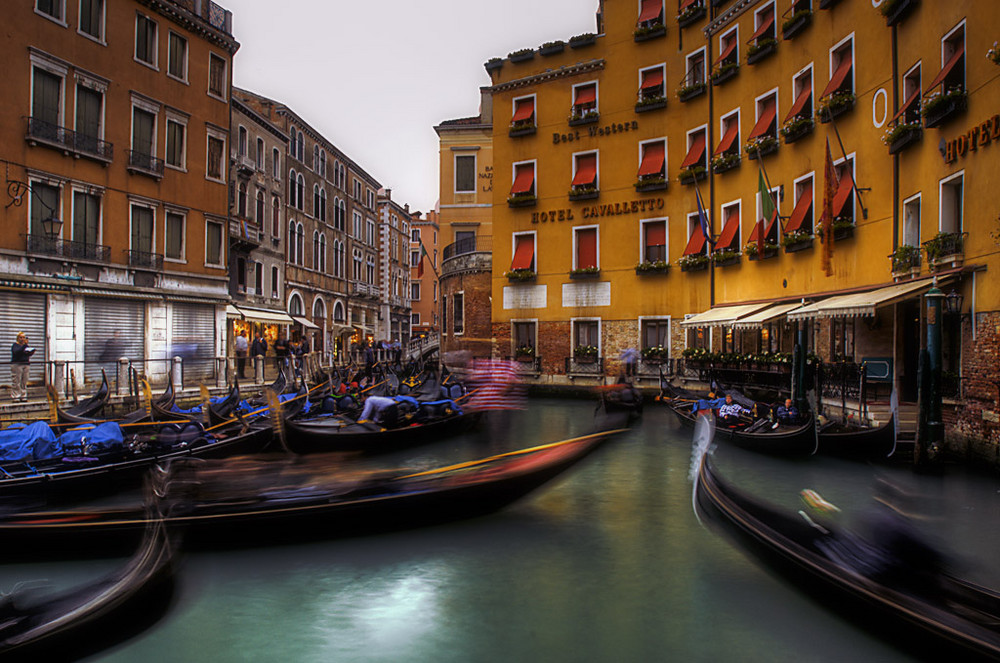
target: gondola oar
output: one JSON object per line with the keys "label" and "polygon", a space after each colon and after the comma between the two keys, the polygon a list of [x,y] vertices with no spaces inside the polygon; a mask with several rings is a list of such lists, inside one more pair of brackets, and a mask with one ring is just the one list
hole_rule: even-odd
{"label": "gondola oar", "polygon": [[276,393],[269,387],[265,389],[265,398],[270,409],[270,415],[275,432],[281,445],[289,455],[294,455],[287,445],[285,439],[284,418],[282,412],[282,404]]}

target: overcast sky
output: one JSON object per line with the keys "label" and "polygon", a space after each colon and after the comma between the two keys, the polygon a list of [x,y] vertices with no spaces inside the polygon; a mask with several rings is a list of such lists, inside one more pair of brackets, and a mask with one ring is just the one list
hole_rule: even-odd
{"label": "overcast sky", "polygon": [[433,209],[438,200],[438,139],[433,127],[445,120],[478,115],[480,87],[490,83],[482,64],[494,56],[505,57],[509,52],[596,30],[597,0],[387,0],[363,2],[344,0],[216,0],[234,13],[233,32],[241,45],[234,63],[234,84],[283,102],[392,192],[393,201],[424,212]]}

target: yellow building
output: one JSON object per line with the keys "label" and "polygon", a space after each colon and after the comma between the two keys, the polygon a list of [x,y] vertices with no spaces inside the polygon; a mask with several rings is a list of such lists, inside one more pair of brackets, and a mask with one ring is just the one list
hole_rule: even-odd
{"label": "yellow building", "polygon": [[492,320],[501,355],[529,343],[541,358],[542,378],[554,382],[617,374],[619,353],[632,346],[644,352],[638,374],[654,379],[667,355],[667,372],[693,375],[679,358],[703,352],[728,353],[729,370],[742,374],[753,356],[763,362],[789,351],[800,333],[815,354],[846,376],[864,371],[871,382],[870,401],[886,401],[894,386],[903,401],[913,401],[925,310],[920,304],[934,277],[962,311],[944,320],[944,371],[953,384],[947,395],[964,400],[963,433],[997,442],[996,366],[987,359],[997,346],[997,292],[984,273],[997,268],[997,207],[989,193],[989,173],[997,163],[1000,56],[986,55],[1000,31],[1000,16],[971,0],[943,4],[893,0],[870,3],[829,0],[618,0],[600,3],[597,33],[514,52],[485,64],[492,80],[494,170]]}

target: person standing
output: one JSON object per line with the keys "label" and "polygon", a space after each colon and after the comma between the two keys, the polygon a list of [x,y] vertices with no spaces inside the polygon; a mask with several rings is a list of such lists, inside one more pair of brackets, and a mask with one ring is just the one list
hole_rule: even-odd
{"label": "person standing", "polygon": [[[256,333],[253,341],[250,347],[250,355],[254,360],[256,362],[256,357],[260,356],[262,357],[266,356],[268,347],[266,339],[265,339],[260,332]],[[256,368],[256,363],[254,365]]]}
{"label": "person standing", "polygon": [[27,386],[30,363],[30,358],[35,352],[35,348],[28,346],[28,336],[23,332],[19,332],[11,348],[11,372],[12,378],[11,399],[16,402],[27,402]]}
{"label": "person standing", "polygon": [[245,378],[245,373],[246,361],[249,350],[249,344],[246,335],[246,330],[241,330],[236,338],[234,343],[238,377],[242,379]]}

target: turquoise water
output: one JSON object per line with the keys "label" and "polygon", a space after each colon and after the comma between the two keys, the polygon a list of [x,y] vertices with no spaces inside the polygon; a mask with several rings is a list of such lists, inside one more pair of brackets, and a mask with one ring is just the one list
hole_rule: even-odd
{"label": "turquoise water", "polygon": [[[580,661],[906,661],[909,657],[827,609],[757,565],[723,537],[699,523],[692,509],[691,438],[663,408],[648,404],[642,422],[548,486],[495,515],[432,528],[300,545],[184,555],[175,603],[162,621],[140,636],[89,660],[114,662],[381,661],[445,662]],[[872,479],[885,472],[927,495],[927,529],[961,553],[955,563],[971,569],[975,578],[1000,587],[999,569],[984,565],[1000,542],[1000,485],[995,478],[951,469],[944,478],[916,477],[906,468],[886,469],[820,458],[794,462],[762,457],[725,446],[715,450],[718,468],[726,476],[768,498],[799,508],[797,491],[811,487],[844,509],[844,520],[870,503]],[[528,445],[583,433],[588,429],[593,404],[577,401],[543,400],[508,421],[491,441],[460,439],[401,455],[418,464],[478,456],[508,446]],[[61,585],[89,577],[115,564],[110,559],[47,565],[6,565],[0,577],[5,592],[15,578],[44,576]]]}

